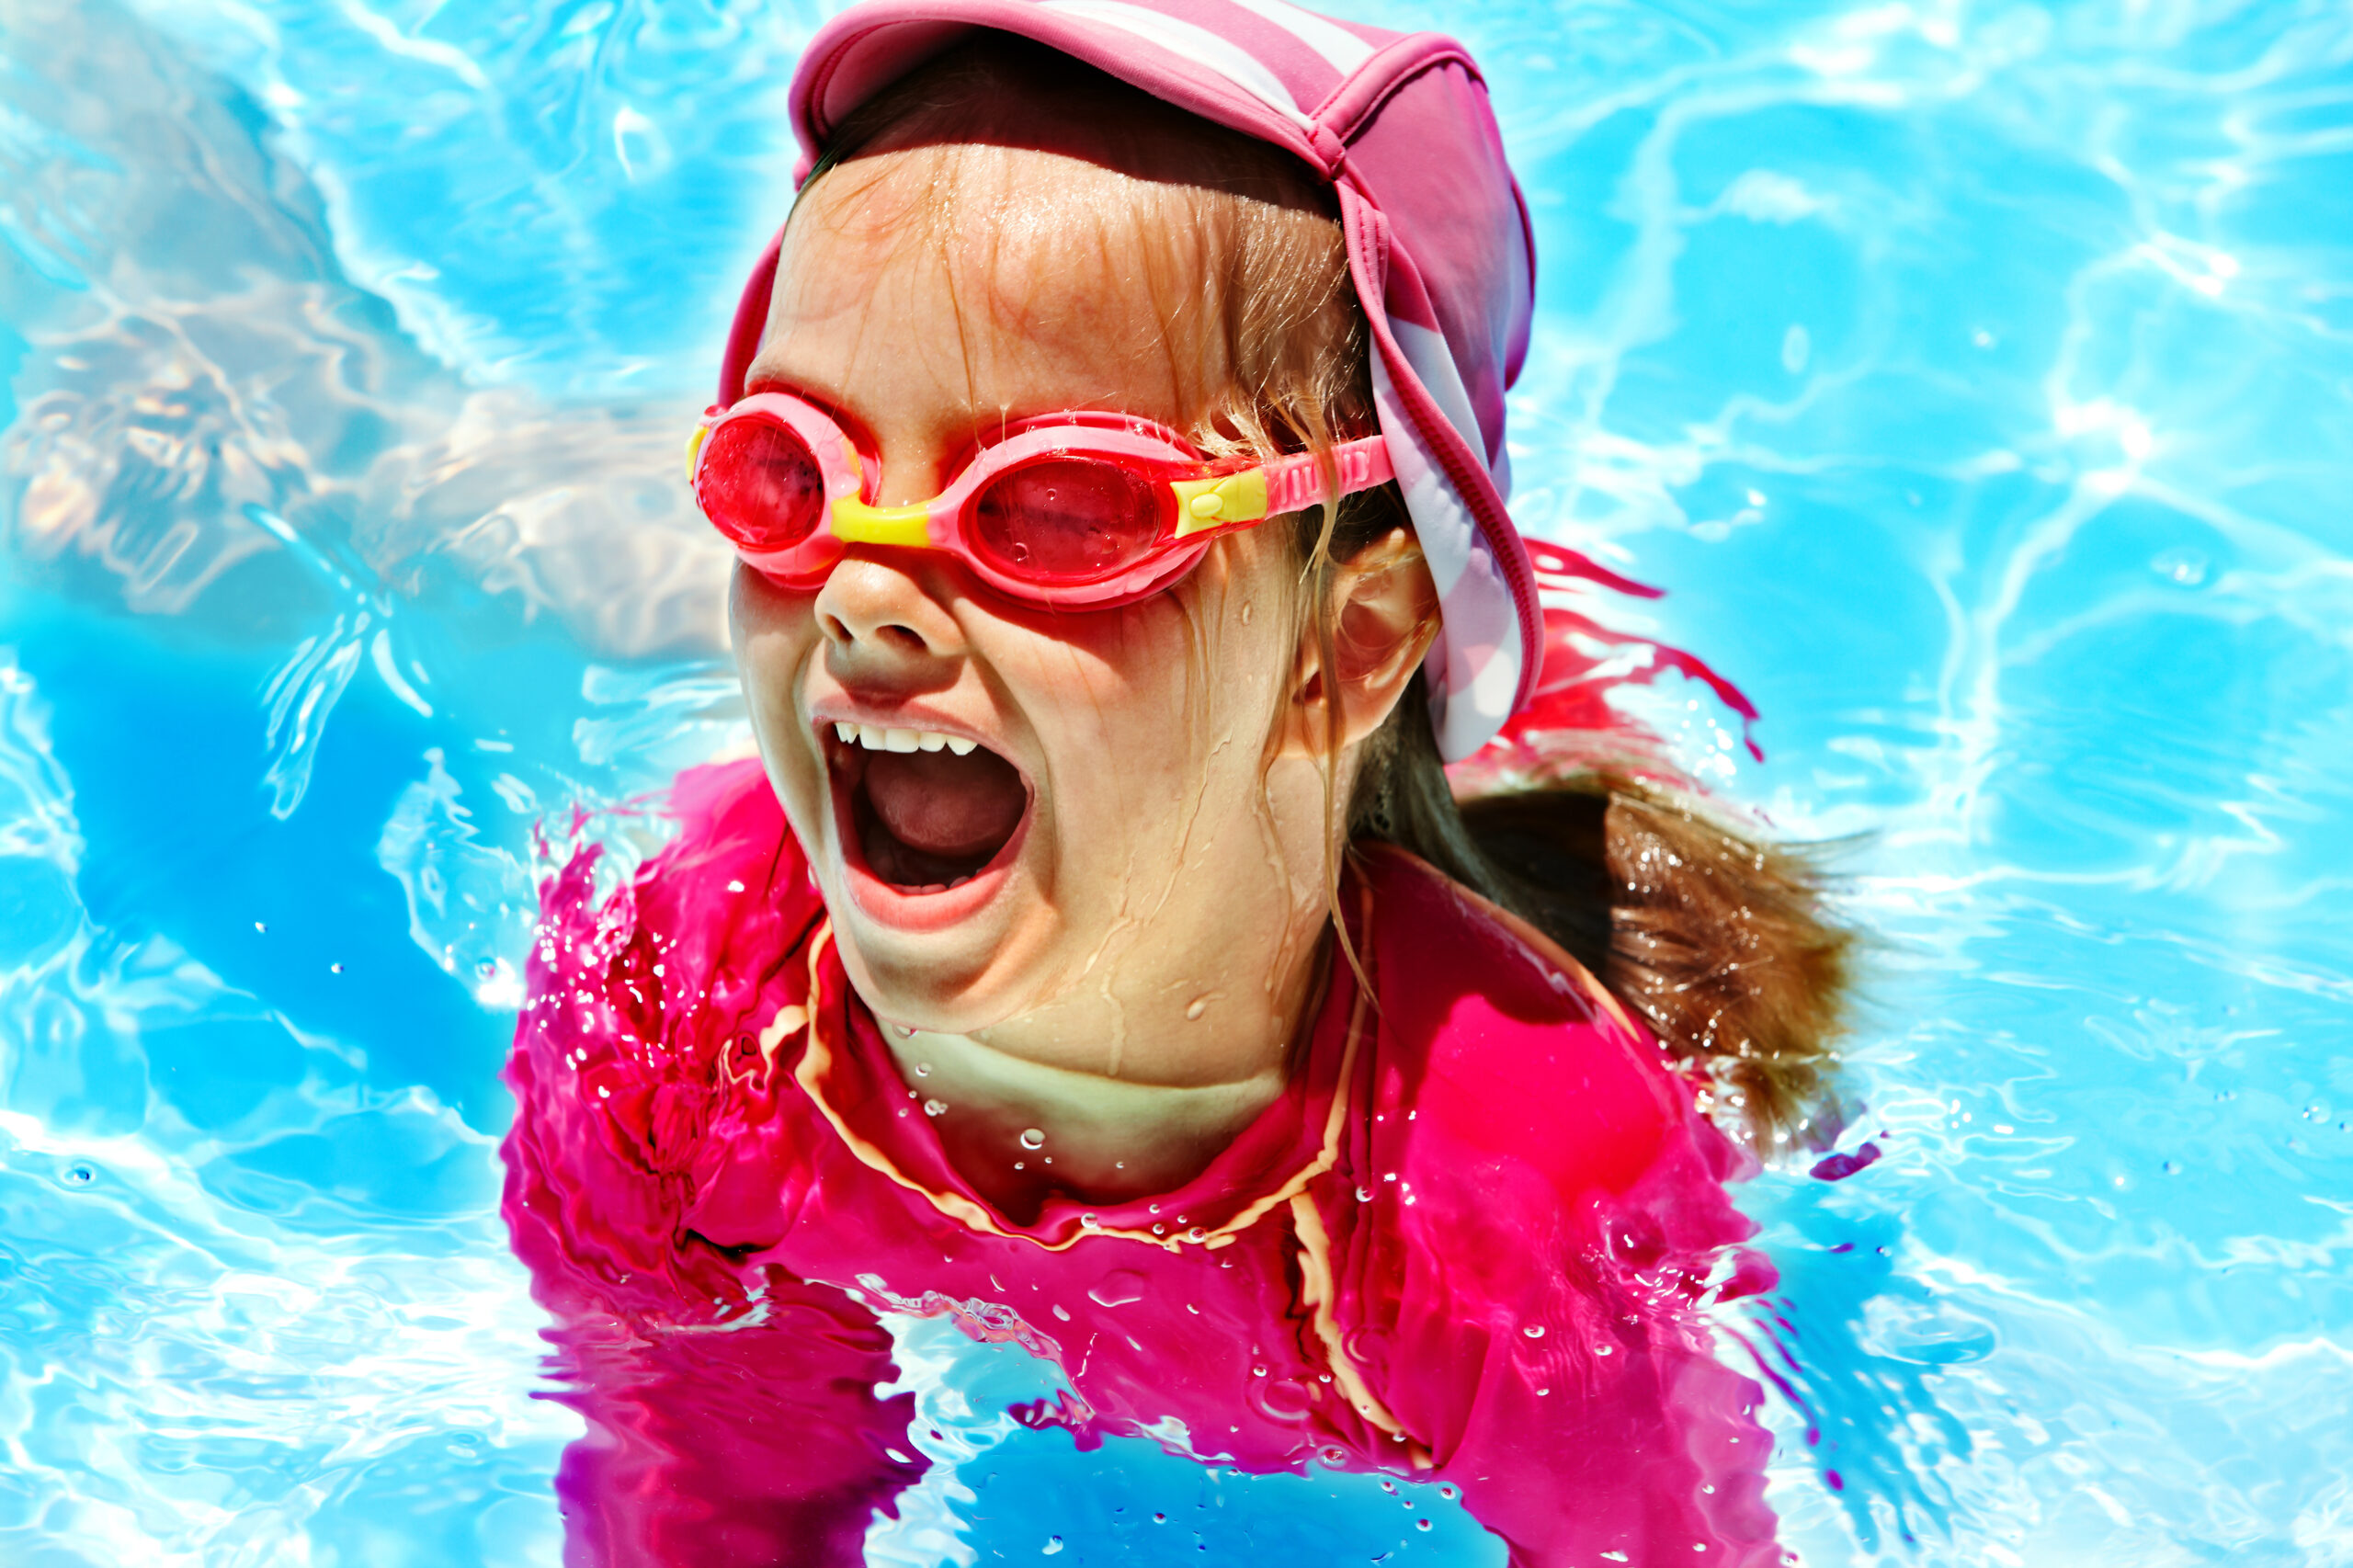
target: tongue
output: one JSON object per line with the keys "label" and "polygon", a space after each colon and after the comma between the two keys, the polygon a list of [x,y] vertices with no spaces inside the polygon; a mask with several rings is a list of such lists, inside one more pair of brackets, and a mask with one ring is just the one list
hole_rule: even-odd
{"label": "tongue", "polygon": [[865,791],[877,818],[894,838],[924,854],[948,859],[974,859],[983,864],[1013,835],[1026,806],[1026,791],[1017,771],[1001,758],[983,748],[961,757],[950,752],[879,753],[869,760],[864,778]]}

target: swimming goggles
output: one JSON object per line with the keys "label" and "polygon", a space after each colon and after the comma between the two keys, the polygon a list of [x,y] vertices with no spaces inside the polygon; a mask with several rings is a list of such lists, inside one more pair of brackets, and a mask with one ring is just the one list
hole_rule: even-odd
{"label": "swimming goggles", "polygon": [[[1256,464],[1213,463],[1175,432],[1146,420],[1116,414],[1073,412],[1013,424],[972,452],[945,493],[927,502],[888,507],[874,506],[881,467],[824,410],[789,393],[764,391],[706,415],[688,446],[689,481],[701,512],[756,570],[789,587],[815,589],[852,544],[949,552],[998,595],[1039,608],[1100,608],[1131,603],[1172,585],[1197,563],[1214,538],[1321,502],[1325,483],[1313,454],[1296,454]],[[1370,489],[1393,477],[1386,443],[1377,436],[1340,445],[1334,450],[1341,495]]]}

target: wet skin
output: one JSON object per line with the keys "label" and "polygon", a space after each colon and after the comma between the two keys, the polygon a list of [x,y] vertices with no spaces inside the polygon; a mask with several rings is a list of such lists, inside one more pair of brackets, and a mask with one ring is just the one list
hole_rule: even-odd
{"label": "wet skin", "polygon": [[[949,1107],[937,1125],[960,1171],[1011,1212],[1032,1207],[1050,1183],[1103,1199],[1161,1189],[1196,1172],[1280,1091],[1293,1030],[1318,982],[1325,938],[1324,779],[1308,713],[1322,687],[1290,604],[1291,571],[1278,524],[1224,539],[1177,589],[1113,612],[1042,612],[995,597],[941,553],[856,546],[816,593],[793,592],[739,567],[731,607],[738,660],[766,770],[812,862],[850,980],[881,1020],[908,1080]],[[1005,189],[995,246],[961,256],[907,243],[908,208],[928,173],[929,151],[881,152],[819,183],[795,213],[752,390],[787,389],[835,410],[881,455],[882,506],[922,501],[944,489],[974,439],[1002,420],[1076,408],[1114,408],[1198,431],[1227,377],[1211,344],[1191,341],[1116,256],[1074,261],[1058,237],[1073,204],[1133,201],[1129,176],[1055,152],[984,148]],[[1366,730],[1393,699],[1425,632],[1409,615],[1346,622],[1395,632],[1381,682],[1357,680],[1347,730]],[[838,738],[842,722],[932,732],[978,745],[963,765],[945,751],[906,760]],[[891,824],[964,858],[905,853]]]}

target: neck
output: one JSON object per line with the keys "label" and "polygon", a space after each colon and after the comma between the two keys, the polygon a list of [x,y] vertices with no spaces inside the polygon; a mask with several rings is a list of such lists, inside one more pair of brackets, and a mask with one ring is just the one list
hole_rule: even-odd
{"label": "neck", "polygon": [[968,1036],[883,1026],[882,1033],[904,1078],[926,1101],[942,1105],[935,1122],[945,1151],[961,1176],[1009,1218],[1026,1221],[1053,1190],[1106,1204],[1173,1189],[1199,1174],[1282,1093],[1298,1040],[1312,1026],[1311,1006],[1322,993],[1326,944],[1312,937],[1293,944],[1278,974],[1233,997],[1208,991],[1159,1006],[1124,1006],[1091,1038],[1077,1031],[1083,1017],[1029,1018]]}

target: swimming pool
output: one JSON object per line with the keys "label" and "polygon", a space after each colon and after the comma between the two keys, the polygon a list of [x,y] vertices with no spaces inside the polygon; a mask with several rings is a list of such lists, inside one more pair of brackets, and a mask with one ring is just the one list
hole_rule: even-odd
{"label": "swimming pool", "polygon": [[[1731,1324],[1771,1381],[1785,1540],[1809,1562],[2353,1564],[2353,17],[2328,5],[1646,6],[1449,6],[1441,19],[1485,60],[1542,240],[1539,337],[1514,405],[1518,517],[1674,591],[1642,615],[1740,680],[1765,712],[1758,765],[1696,690],[1652,699],[1717,785],[1802,835],[1851,835],[1852,907],[1881,940],[1834,1182],[1795,1165],[1745,1189],[1783,1285]],[[675,469],[738,278],[786,196],[781,87],[820,6],[9,3],[0,8],[0,1560],[29,1563],[550,1563],[560,1534],[548,1479],[574,1418],[539,1399],[539,1321],[494,1215],[504,1055],[532,902],[535,822],[642,845],[658,830],[629,802],[743,735],[720,623],[721,549],[686,512]],[[1034,1363],[911,1321],[898,1352],[937,1462],[873,1562],[1499,1560],[1449,1498],[1363,1477],[1240,1477],[1116,1440],[1088,1454],[1003,1414],[1047,1390]],[[1388,27],[1439,18],[1435,7],[1351,6]]]}

